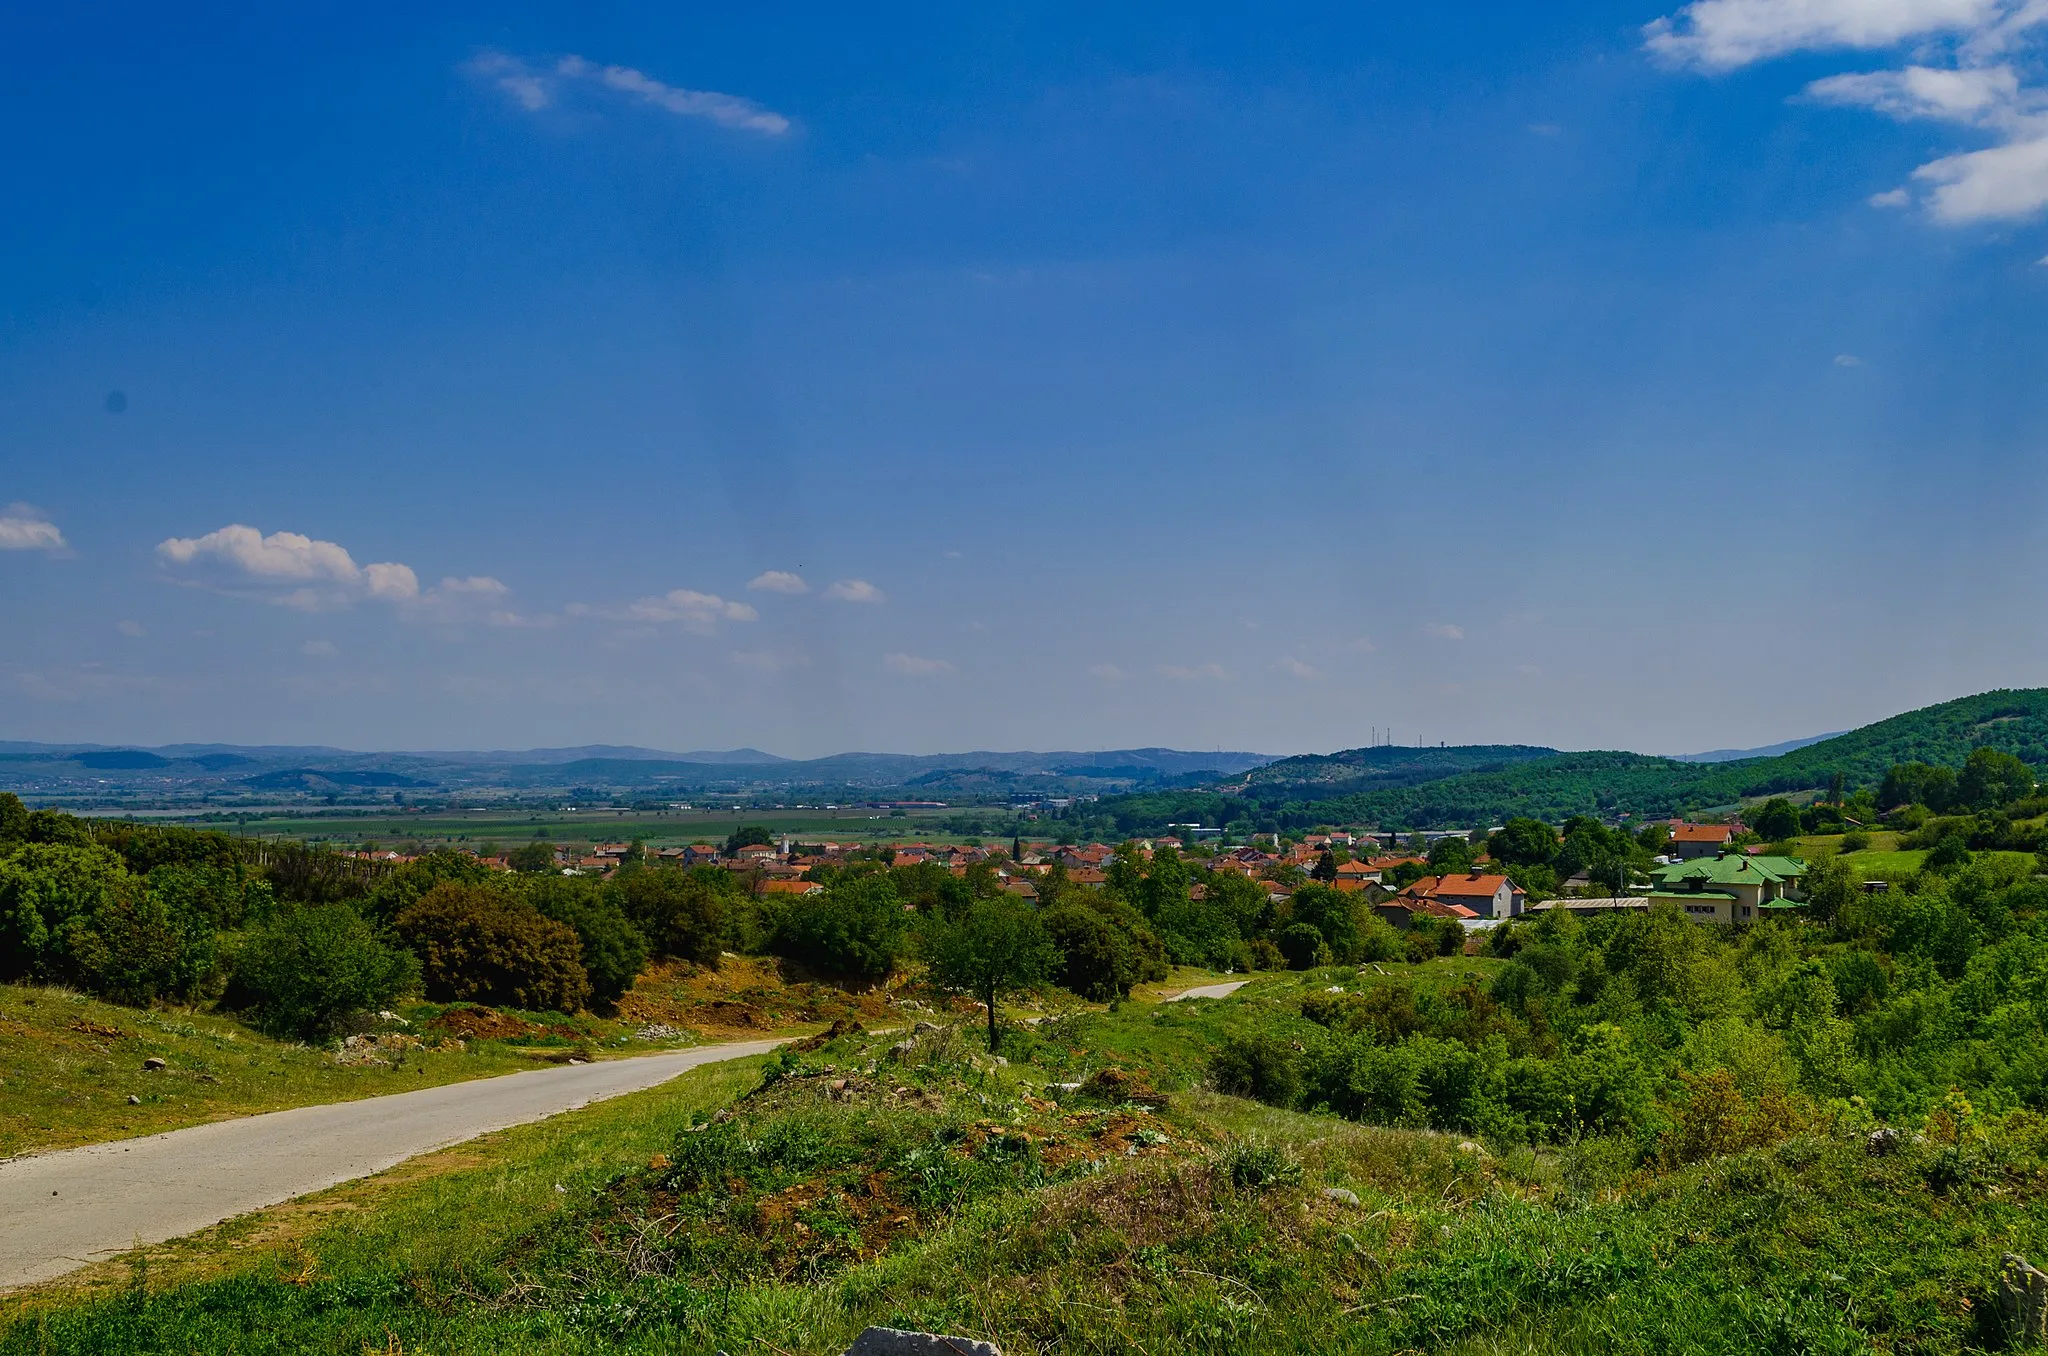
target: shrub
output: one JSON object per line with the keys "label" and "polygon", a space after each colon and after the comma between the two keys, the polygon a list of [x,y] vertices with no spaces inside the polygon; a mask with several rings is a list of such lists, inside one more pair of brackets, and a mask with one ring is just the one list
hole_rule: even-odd
{"label": "shrub", "polygon": [[580,878],[541,875],[527,886],[524,897],[545,917],[570,926],[578,936],[581,962],[590,983],[592,1003],[607,1011],[614,1010],[618,999],[631,989],[648,956],[647,939],[624,912],[617,894]]}
{"label": "shrub", "polygon": [[1063,957],[1053,974],[1054,982],[1091,1001],[1110,1001],[1126,996],[1134,984],[1166,976],[1163,943],[1129,907],[1098,907],[1094,900],[1076,899],[1065,900],[1042,915],[1043,926]]}
{"label": "shrub", "polygon": [[581,943],[573,927],[545,917],[530,905],[479,886],[444,880],[398,914],[395,929],[420,959],[427,996],[436,1001],[475,1001],[531,1010],[577,1011],[590,999],[590,981],[581,961]]}
{"label": "shrub", "polygon": [[29,977],[51,979],[68,978],[68,939],[72,922],[90,916],[131,886],[119,857],[99,847],[23,842],[0,856],[0,980]]}
{"label": "shrub", "polygon": [[320,1039],[343,1029],[355,1015],[378,1010],[415,987],[419,965],[409,953],[383,944],[367,921],[347,905],[331,904],[292,908],[280,912],[248,934],[235,958],[227,1002],[248,1011],[257,1026],[281,1038]]}
{"label": "shrub", "polygon": [[68,923],[64,942],[70,976],[85,989],[122,1003],[139,1006],[161,999],[191,997],[213,972],[216,957],[214,929],[210,918],[190,903],[159,895],[129,878],[123,888],[110,892],[91,912]]}
{"label": "shrub", "polygon": [[1211,1057],[1209,1071],[1211,1082],[1218,1091],[1234,1096],[1247,1097],[1278,1107],[1291,1107],[1300,1099],[1302,1080],[1291,1050],[1269,1034],[1259,1034],[1227,1038]]}
{"label": "shrub", "polygon": [[873,874],[836,880],[822,895],[783,898],[768,918],[769,941],[775,953],[825,971],[870,981],[882,979],[894,969],[904,944],[906,918],[900,896],[887,875]]}
{"label": "shrub", "polygon": [[1291,968],[1298,970],[1309,969],[1328,960],[1329,951],[1322,932],[1312,924],[1297,922],[1289,925],[1281,931],[1276,940],[1279,948]]}
{"label": "shrub", "polygon": [[1303,1168],[1283,1147],[1262,1141],[1238,1141],[1227,1145],[1218,1156],[1218,1165],[1232,1185],[1241,1190],[1259,1190],[1300,1183],[1303,1176]]}
{"label": "shrub", "polygon": [[1844,834],[1839,851],[1844,855],[1868,850],[1871,843],[1870,835],[1863,831],[1851,831]]}
{"label": "shrub", "polygon": [[715,867],[701,867],[687,871],[669,867],[647,867],[623,873],[608,889],[617,898],[624,917],[631,919],[656,953],[715,967],[721,953],[728,918],[740,889],[730,873]]}
{"label": "shrub", "polygon": [[1932,872],[1942,872],[1968,864],[1972,857],[1965,840],[1960,834],[1950,833],[1940,839],[1930,851],[1923,868]]}

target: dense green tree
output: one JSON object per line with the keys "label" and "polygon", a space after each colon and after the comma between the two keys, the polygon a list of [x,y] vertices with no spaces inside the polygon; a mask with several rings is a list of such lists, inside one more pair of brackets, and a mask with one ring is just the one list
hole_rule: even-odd
{"label": "dense green tree", "polygon": [[923,949],[932,980],[945,989],[974,996],[986,1005],[990,1052],[999,1049],[998,1003],[1001,996],[1043,983],[1060,963],[1062,956],[1033,907],[1007,897],[977,901],[955,918],[929,921],[923,935]]}
{"label": "dense green tree", "polygon": [[723,947],[729,920],[742,900],[742,886],[729,872],[712,865],[686,869],[662,866],[622,874],[608,885],[622,912],[633,923],[649,948],[657,954],[715,967]]}
{"label": "dense green tree", "polygon": [[764,845],[773,846],[776,841],[774,830],[758,824],[742,824],[730,834],[724,846],[725,856],[735,856],[743,847]]}
{"label": "dense green tree", "polygon": [[1781,797],[1769,800],[1754,812],[1750,819],[1750,826],[1766,842],[1780,842],[1798,835],[1801,826],[1799,812],[1788,800]]}
{"label": "dense green tree", "polygon": [[894,969],[903,950],[908,915],[892,880],[885,873],[836,878],[821,895],[779,897],[772,911],[764,911],[769,943],[776,953],[823,971],[870,982],[880,980]]}
{"label": "dense green tree", "polygon": [[0,793],[0,845],[27,839],[29,827],[29,813],[17,795],[11,793]]}
{"label": "dense green tree", "polygon": [[379,1011],[418,985],[418,964],[409,952],[383,944],[367,921],[347,905],[286,906],[250,932],[236,956],[226,1001],[248,1012],[258,1027],[286,1039],[318,1039],[336,1034],[363,1014]]}
{"label": "dense green tree", "polygon": [[1437,840],[1428,848],[1427,859],[1431,870],[1438,874],[1461,874],[1470,872],[1473,864],[1472,846],[1466,838],[1457,836],[1447,836]]}
{"label": "dense green tree", "polygon": [[71,944],[75,926],[113,903],[135,887],[118,856],[100,847],[50,843],[17,843],[0,855],[0,979],[35,978],[56,980],[72,977]]}
{"label": "dense green tree", "polygon": [[1978,748],[1969,755],[1957,783],[1957,801],[1964,808],[1975,810],[1993,809],[2034,794],[2035,778],[2032,769],[2016,756],[1989,748]]}
{"label": "dense green tree", "polygon": [[435,1001],[468,1001],[571,1013],[582,1009],[590,997],[589,977],[581,962],[581,942],[572,926],[545,917],[529,903],[487,886],[445,879],[398,913],[393,928],[419,959],[426,994]]}
{"label": "dense green tree", "polygon": [[1041,922],[1063,958],[1052,975],[1056,983],[1091,1001],[1107,1002],[1126,997],[1135,984],[1165,978],[1169,972],[1164,944],[1137,911],[1110,896],[1094,892],[1075,892],[1072,896],[1041,910]]}
{"label": "dense green tree", "polygon": [[[542,916],[571,927],[578,936],[581,962],[589,980],[592,1006],[600,1012],[613,1012],[619,999],[631,989],[647,959],[649,949],[645,936],[627,914],[625,904],[626,889],[616,882],[599,883],[586,878],[544,874],[525,883],[520,893]],[[641,875],[678,875],[682,873],[665,869]]]}
{"label": "dense green tree", "polygon": [[1494,860],[1504,866],[1548,866],[1555,861],[1560,849],[1560,842],[1556,831],[1547,823],[1528,817],[1516,817],[1509,820],[1487,838],[1487,851]]}
{"label": "dense green tree", "polygon": [[520,845],[509,854],[509,863],[514,871],[531,874],[555,872],[556,866],[555,845],[544,840],[535,840]]}

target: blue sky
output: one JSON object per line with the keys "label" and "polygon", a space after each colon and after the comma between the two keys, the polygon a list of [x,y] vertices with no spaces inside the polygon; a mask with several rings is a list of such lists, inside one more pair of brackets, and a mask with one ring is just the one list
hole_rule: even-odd
{"label": "blue sky", "polygon": [[1697,4],[1423,7],[728,8],[67,6],[0,17],[0,570],[0,738],[502,748],[604,741],[786,752],[1169,745],[1297,751],[1395,738],[1679,750],[1795,738],[1988,687],[2048,683],[2048,628],[2038,601],[2048,404],[2048,105],[2038,83],[2048,23],[2020,0],[1701,0]]}

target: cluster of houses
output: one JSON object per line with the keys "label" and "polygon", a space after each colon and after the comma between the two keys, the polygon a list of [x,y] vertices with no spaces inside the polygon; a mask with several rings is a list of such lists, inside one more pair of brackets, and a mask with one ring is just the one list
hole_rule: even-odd
{"label": "cluster of houses", "polygon": [[[1310,834],[1287,843],[1268,838],[1206,854],[1174,835],[1138,840],[1126,846],[1144,859],[1170,847],[1213,873],[1233,873],[1264,883],[1274,903],[1284,900],[1329,857],[1342,857],[1328,883],[1341,892],[1365,894],[1377,915],[1404,929],[1425,916],[1480,927],[1530,912],[1556,909],[1577,912],[1640,910],[1668,901],[1700,921],[1741,922],[1763,917],[1764,911],[1798,907],[1803,861],[1732,850],[1736,826],[1672,821],[1666,853],[1650,871],[1649,889],[1627,895],[1590,897],[1579,891],[1534,904],[1506,873],[1490,869],[1483,854],[1472,872],[1421,876],[1393,889],[1388,878],[1402,868],[1424,868],[1424,858],[1382,848],[1394,838],[1342,831]],[[1057,869],[1072,886],[1097,887],[1106,884],[1115,846],[1018,842],[1000,848],[961,844],[828,842],[800,845],[786,838],[779,842],[745,844],[732,851],[704,843],[645,851],[650,860],[685,866],[712,866],[742,874],[757,895],[807,895],[824,890],[814,873],[883,849],[896,867],[930,862],[962,877],[974,866],[988,864],[1006,892],[1035,899],[1041,879]],[[556,867],[566,873],[608,876],[637,850],[631,843],[601,843],[589,849],[557,849]],[[394,852],[354,854],[395,865],[409,859]],[[509,855],[480,857],[495,868],[511,870]]]}

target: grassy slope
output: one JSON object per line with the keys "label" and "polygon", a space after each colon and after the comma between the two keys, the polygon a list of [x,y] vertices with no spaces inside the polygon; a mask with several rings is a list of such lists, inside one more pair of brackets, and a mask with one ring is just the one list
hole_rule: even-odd
{"label": "grassy slope", "polygon": [[[784,983],[771,963],[735,957],[716,973],[673,964],[651,969],[623,1001],[618,1018],[514,1015],[529,1031],[514,1035],[382,1052],[389,1064],[339,1064],[329,1050],[274,1040],[229,1017],[198,1012],[165,1013],[119,1007],[60,990],[0,984],[0,1157],[146,1134],[236,1116],[403,1091],[530,1068],[581,1044],[594,1057],[623,1056],[720,1040],[802,1030],[841,1015],[876,1015],[887,1008],[823,986]],[[411,1003],[400,1008],[407,1031],[433,1035],[426,1024],[446,1008]],[[644,1039],[637,1034],[651,1023],[674,1027],[685,1034]],[[167,1060],[166,1070],[145,1072],[142,1061],[153,1056]]]}
{"label": "grassy slope", "polygon": [[[992,1190],[864,1260],[815,1275],[706,1275],[675,1250],[673,1202],[621,1217],[613,1202],[639,1202],[653,1152],[682,1152],[691,1112],[739,1089],[748,1075],[729,1068],[503,1136],[448,1174],[387,1187],[343,1188],[342,1213],[235,1251],[226,1237],[161,1262],[124,1293],[19,1297],[0,1306],[0,1352],[256,1350],[466,1352],[835,1352],[867,1322],[887,1322],[990,1337],[1012,1352],[1776,1351],[1961,1350],[1977,1341],[1997,1253],[2048,1248],[2047,1123],[2022,1114],[1959,1152],[1932,1142],[1873,1158],[1855,1135],[1815,1134],[1658,1176],[1616,1161],[1602,1144],[1484,1156],[1439,1135],[1361,1127],[1184,1090],[1158,1118],[1174,1142],[1034,1190]],[[1039,1064],[997,1069],[916,1061],[864,1085],[857,1071],[894,1037],[839,1042],[747,1108],[746,1135],[826,1154],[845,1126],[944,1099],[947,1116],[991,1126],[1059,1120],[1026,1098],[1040,1083],[1108,1058],[1154,1065],[1160,1087],[1184,1088],[1199,1050],[1224,1028],[1280,1023],[1301,989],[1373,980],[1325,973],[1261,979],[1236,999],[1154,1008],[1135,1004],[1038,1041]],[[1281,1146],[1301,1177],[1262,1182],[1258,1160],[1223,1147],[1243,1135]],[[1452,957],[1402,977],[1454,984],[1474,962]],[[854,1074],[855,1104],[835,1111],[831,1071]],[[736,1239],[758,1235],[751,1213],[732,1220]],[[834,1202],[813,1199],[804,1218],[832,1218]],[[1323,1195],[1326,1186],[1356,1193],[1357,1205]]]}

